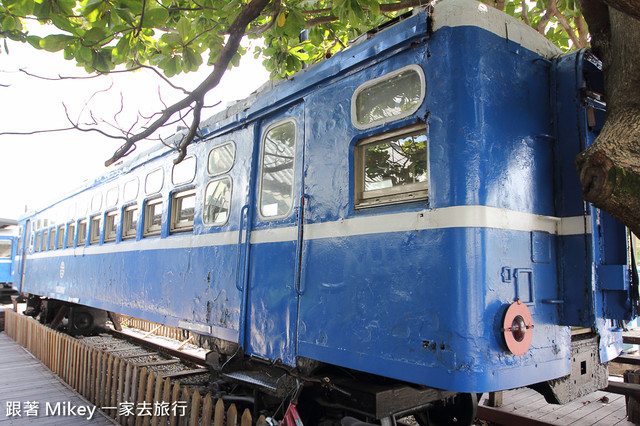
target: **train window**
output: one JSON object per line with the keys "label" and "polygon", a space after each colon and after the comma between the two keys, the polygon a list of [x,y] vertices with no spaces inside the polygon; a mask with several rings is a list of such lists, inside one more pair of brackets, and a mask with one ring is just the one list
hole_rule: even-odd
{"label": "train window", "polygon": [[161,231],[162,207],[162,198],[156,198],[147,201],[145,205],[144,222],[144,229],[143,236],[159,235]]}
{"label": "train window", "polygon": [[73,247],[74,243],[75,234],[75,230],[76,226],[75,227],[75,222],[70,222],[68,225],[67,230],[66,247],[69,248]]}
{"label": "train window", "polygon": [[98,214],[99,215],[92,216],[90,222],[90,238],[89,243],[92,245],[99,244],[100,240],[100,236],[102,219],[102,215]]}
{"label": "train window", "polygon": [[65,225],[61,225],[58,227],[57,234],[57,248],[60,249],[64,248],[64,237]]}
{"label": "train window", "polygon": [[193,229],[195,205],[195,190],[188,190],[174,193],[172,197],[171,212],[171,231],[174,232],[187,231]]}
{"label": "train window", "polygon": [[55,229],[56,228],[51,228],[49,238],[49,250],[54,250],[56,246]]}
{"label": "train window", "polygon": [[114,210],[106,213],[105,220],[105,225],[104,242],[110,242],[115,241],[116,237],[117,229],[117,211]]}
{"label": "train window", "polygon": [[87,221],[88,220],[84,219],[78,222],[78,230],[77,245],[78,247],[85,246],[86,244],[87,228]]}
{"label": "train window", "polygon": [[351,104],[351,115],[354,126],[359,129],[366,129],[412,115],[421,105],[425,96],[425,79],[423,69],[417,65],[409,65],[393,72],[367,82],[358,87],[354,93]]}
{"label": "train window", "polygon": [[207,170],[210,175],[218,175],[229,171],[233,165],[235,157],[235,145],[233,142],[229,142],[211,149],[208,156],[208,161]]}
{"label": "train window", "polygon": [[17,256],[21,256],[22,248],[22,238],[18,238],[17,243],[17,248],[16,250]]}
{"label": "train window", "polygon": [[123,215],[122,234],[122,239],[128,239],[135,238],[137,233],[138,213],[138,209],[137,205],[130,205],[124,209]]}
{"label": "train window", "polygon": [[41,250],[41,234],[39,231],[36,233],[35,246],[35,252],[40,252]]}
{"label": "train window", "polygon": [[145,181],[145,190],[146,194],[151,194],[159,192],[162,188],[163,184],[163,169],[157,169],[147,174]]}
{"label": "train window", "polygon": [[[49,230],[45,230],[42,234],[43,243],[42,246],[43,246],[42,250],[45,251],[48,249]],[[40,251],[39,247],[38,250],[39,251]]]}
{"label": "train window", "polygon": [[193,155],[184,159],[179,163],[174,165],[172,171],[172,181],[174,185],[186,184],[192,182],[195,176],[196,170],[196,159]]}
{"label": "train window", "polygon": [[232,187],[230,178],[227,177],[212,181],[208,184],[205,191],[203,215],[203,222],[207,225],[217,226],[225,224],[228,220],[231,200],[231,191]]}
{"label": "train window", "polygon": [[106,208],[110,208],[116,206],[118,201],[119,190],[117,186],[116,187],[110,188],[106,193],[105,200],[106,204]]}
{"label": "train window", "polygon": [[272,127],[266,132],[263,141],[259,210],[261,217],[270,219],[286,217],[291,210],[292,206],[296,137],[296,125],[293,120],[289,120]]}
{"label": "train window", "polygon": [[101,193],[97,193],[92,197],[91,204],[91,211],[94,212],[100,210],[102,205],[102,195]]}
{"label": "train window", "polygon": [[139,184],[139,180],[137,177],[129,181],[124,184],[123,193],[123,201],[128,202],[136,199],[138,195]]}
{"label": "train window", "polygon": [[359,208],[427,199],[428,190],[427,136],[424,124],[406,129],[377,136],[360,141],[356,146],[354,159],[355,165],[355,207]]}
{"label": "train window", "polygon": [[0,240],[0,258],[11,258],[12,243],[11,240]]}

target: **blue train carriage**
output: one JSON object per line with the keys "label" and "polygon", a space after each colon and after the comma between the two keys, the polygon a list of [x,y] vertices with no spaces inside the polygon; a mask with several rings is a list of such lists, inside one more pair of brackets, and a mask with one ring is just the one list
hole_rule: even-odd
{"label": "blue train carriage", "polygon": [[0,302],[5,303],[10,301],[10,296],[15,293],[12,287],[14,279],[14,260],[17,250],[17,229],[18,221],[11,219],[0,218]]}
{"label": "blue train carriage", "polygon": [[[191,330],[212,350],[207,360],[220,377],[218,392],[227,392],[226,382],[252,384],[279,403],[300,383],[306,383],[298,407],[309,422],[349,414],[386,424],[396,415],[413,413],[421,424],[472,422],[478,393],[533,385],[551,400],[562,402],[607,385],[607,362],[621,352],[621,324],[637,314],[637,289],[630,278],[626,229],[608,215],[583,202],[572,158],[595,138],[603,120],[602,80],[598,61],[585,51],[564,55],[531,28],[485,5],[469,0],[445,0],[367,34],[347,50],[275,86],[271,82],[255,95],[202,123],[203,139],[189,147],[185,161],[173,166],[173,153],[161,148],[142,153],[55,204],[21,220],[24,244],[16,286],[33,295],[28,310],[48,323],[59,309],[67,309],[69,332],[82,333],[103,323],[108,310]],[[269,409],[269,396],[255,402]]]}

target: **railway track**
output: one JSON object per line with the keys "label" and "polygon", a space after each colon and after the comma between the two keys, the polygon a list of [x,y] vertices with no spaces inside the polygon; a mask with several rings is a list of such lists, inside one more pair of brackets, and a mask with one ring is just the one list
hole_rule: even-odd
{"label": "railway track", "polygon": [[[146,368],[148,371],[160,374],[163,378],[169,378],[174,382],[178,382],[182,386],[188,385],[192,390],[208,391],[211,380],[210,373],[206,366],[204,358],[193,354],[181,351],[168,345],[169,338],[161,338],[164,342],[160,343],[155,339],[149,339],[150,332],[142,335],[143,331],[134,329],[129,332],[114,330],[96,336],[78,337],[79,340],[92,347],[122,360],[126,360],[134,366]],[[173,341],[180,346],[179,341]],[[140,332],[138,337],[136,331]]]}

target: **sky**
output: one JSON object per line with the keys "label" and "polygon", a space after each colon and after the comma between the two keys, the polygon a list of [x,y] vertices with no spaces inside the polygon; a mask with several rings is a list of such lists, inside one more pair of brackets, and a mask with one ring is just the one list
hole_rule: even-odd
{"label": "sky", "polygon": [[[28,45],[7,40],[8,54],[0,53],[0,132],[27,132],[68,127],[64,104],[73,120],[85,123],[93,116],[113,124],[116,120],[122,128],[127,128],[135,121],[138,110],[147,116],[162,109],[161,97],[164,103],[169,104],[181,98],[183,94],[172,89],[150,71],[137,71],[133,73],[117,74],[92,79],[51,81],[30,77],[18,70],[22,68],[35,75],[53,78],[60,76],[87,76],[83,69],[76,66],[74,62],[64,60],[62,52],[51,53],[34,49]],[[43,133],[30,136],[0,135],[0,218],[18,219],[27,210],[36,210],[77,187],[84,181],[106,172],[104,163],[124,141],[110,139],[93,132],[68,131]],[[218,87],[208,94],[205,100],[205,105],[214,105],[218,100],[222,103],[216,108],[203,110],[203,120],[212,115],[228,103],[248,96],[268,79],[268,74],[250,52],[242,58],[239,68],[227,72]],[[195,88],[211,70],[204,65],[197,73],[181,74],[170,81],[189,90]],[[138,147],[143,150],[155,141],[138,142]],[[121,105],[126,106],[120,114]]]}

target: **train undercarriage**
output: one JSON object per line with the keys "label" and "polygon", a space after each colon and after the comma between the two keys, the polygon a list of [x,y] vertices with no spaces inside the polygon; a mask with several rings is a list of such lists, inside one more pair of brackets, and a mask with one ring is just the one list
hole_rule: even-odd
{"label": "train undercarriage", "polygon": [[[198,345],[207,349],[206,364],[211,372],[210,391],[213,397],[275,419],[282,419],[292,403],[304,425],[395,425],[397,419],[411,415],[420,426],[469,425],[473,423],[481,394],[458,393],[421,386],[330,365],[300,357],[296,368],[289,367],[279,362],[245,355],[238,344],[202,335],[195,335]],[[597,338],[581,333],[574,341],[572,354],[573,362],[571,375],[552,381],[536,384],[531,387],[544,395],[549,403],[564,403],[590,392],[607,386],[607,366],[597,362]],[[117,324],[116,316],[102,310],[68,302],[31,295],[27,299],[25,314],[36,318],[43,324],[74,336],[94,335],[109,331],[108,321]]]}

